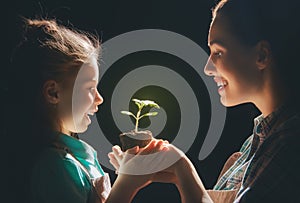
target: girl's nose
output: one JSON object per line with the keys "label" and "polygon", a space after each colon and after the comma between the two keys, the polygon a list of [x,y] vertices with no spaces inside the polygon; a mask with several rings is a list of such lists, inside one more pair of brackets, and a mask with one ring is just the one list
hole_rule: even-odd
{"label": "girl's nose", "polygon": [[215,75],[216,70],[215,67],[214,63],[213,62],[210,57],[209,57],[204,69],[205,74],[209,76],[211,76]]}
{"label": "girl's nose", "polygon": [[104,99],[103,98],[98,91],[97,89],[95,97],[95,102],[97,106],[103,103]]}

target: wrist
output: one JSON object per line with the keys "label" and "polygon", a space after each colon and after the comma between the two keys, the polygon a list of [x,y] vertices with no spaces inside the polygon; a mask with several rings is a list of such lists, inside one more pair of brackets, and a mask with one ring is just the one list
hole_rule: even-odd
{"label": "wrist", "polygon": [[182,157],[178,162],[174,172],[178,180],[176,184],[177,187],[180,192],[183,202],[211,202],[211,201],[199,176],[195,168],[190,160],[186,157]]}
{"label": "wrist", "polygon": [[189,159],[185,156],[181,158],[176,162],[176,166],[174,168],[174,173],[178,178],[182,176],[182,174],[186,173],[187,171],[190,172],[194,168],[192,164]]}
{"label": "wrist", "polygon": [[125,177],[127,176],[125,175],[119,175],[113,185],[108,198],[106,202],[109,203],[117,203],[119,202],[130,203],[138,191],[139,189],[135,183],[134,185],[134,181],[129,181],[129,179]]}

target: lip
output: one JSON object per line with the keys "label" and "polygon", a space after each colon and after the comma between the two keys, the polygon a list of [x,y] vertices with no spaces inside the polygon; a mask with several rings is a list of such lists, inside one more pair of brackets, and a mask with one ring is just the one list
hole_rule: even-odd
{"label": "lip", "polygon": [[90,111],[85,114],[89,115],[93,116],[98,110],[99,109],[97,109]]}
{"label": "lip", "polygon": [[214,81],[217,83],[218,89],[219,94],[222,94],[225,90],[225,89],[228,84],[228,83],[227,81],[222,79],[223,78],[218,77],[214,77]]}
{"label": "lip", "polygon": [[85,114],[85,118],[87,119],[89,125],[91,122],[91,120],[88,114]]}
{"label": "lip", "polygon": [[221,82],[225,82],[225,80],[220,77],[215,77],[213,78],[216,83]]}
{"label": "lip", "polygon": [[224,94],[225,88],[227,86],[221,86],[218,88],[218,92],[220,95]]}

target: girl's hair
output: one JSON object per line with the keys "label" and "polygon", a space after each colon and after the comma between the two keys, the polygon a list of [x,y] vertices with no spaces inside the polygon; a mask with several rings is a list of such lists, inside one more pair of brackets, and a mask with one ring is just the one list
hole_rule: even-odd
{"label": "girl's hair", "polygon": [[253,45],[262,40],[268,41],[270,43],[272,54],[281,77],[287,86],[295,96],[298,95],[298,89],[299,85],[296,78],[298,66],[297,62],[298,54],[297,50],[298,50],[300,43],[299,37],[300,31],[299,21],[300,17],[299,8],[299,4],[297,0],[276,1],[272,0],[221,0],[212,11],[213,18],[225,18],[232,35],[236,37],[243,45]]}
{"label": "girl's hair", "polygon": [[[99,41],[95,36],[73,29],[58,24],[55,20],[37,19],[23,19],[23,36],[21,42],[16,48],[12,58],[12,75],[17,79],[13,81],[14,85],[9,85],[12,93],[18,95],[18,102],[25,104],[22,112],[27,111],[25,120],[32,121],[29,126],[32,134],[38,134],[40,140],[46,140],[48,139],[40,137],[44,134],[60,128],[60,122],[55,112],[55,105],[48,104],[43,96],[43,85],[48,80],[54,80],[64,85],[68,81],[74,79],[80,68],[80,67],[94,56],[98,60],[100,49]],[[30,115],[30,119],[26,116]]]}
{"label": "girl's hair", "polygon": [[[60,122],[56,113],[55,105],[48,103],[43,95],[43,86],[47,80],[55,80],[63,86],[69,82],[74,80],[81,66],[93,58],[99,59],[100,50],[100,43],[96,36],[71,28],[58,24],[55,20],[41,19],[28,19],[24,18],[22,21],[22,36],[20,42],[13,52],[10,69],[10,76],[8,88],[9,103],[7,108],[8,115],[7,132],[9,149],[6,151],[11,156],[7,164],[10,168],[9,172],[13,176],[10,182],[17,182],[26,184],[19,187],[15,185],[13,187],[22,188],[24,191],[22,198],[23,203],[28,193],[24,190],[28,188],[29,175],[33,162],[43,148],[51,143],[56,138],[58,127],[60,127]],[[17,177],[16,181],[13,177]]]}

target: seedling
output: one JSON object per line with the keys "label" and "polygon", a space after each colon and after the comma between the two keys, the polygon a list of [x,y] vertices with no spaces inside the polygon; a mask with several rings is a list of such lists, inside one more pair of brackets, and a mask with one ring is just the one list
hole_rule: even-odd
{"label": "seedling", "polygon": [[132,116],[135,120],[135,127],[134,131],[137,132],[138,132],[139,122],[139,120],[143,118],[144,117],[149,116],[155,116],[159,113],[157,112],[151,112],[145,113],[141,115],[142,109],[147,106],[153,107],[158,109],[160,108],[159,105],[154,102],[155,101],[146,100],[132,99],[132,101],[134,101],[138,108],[136,115],[133,113],[129,111],[121,111],[121,113],[127,115]]}

